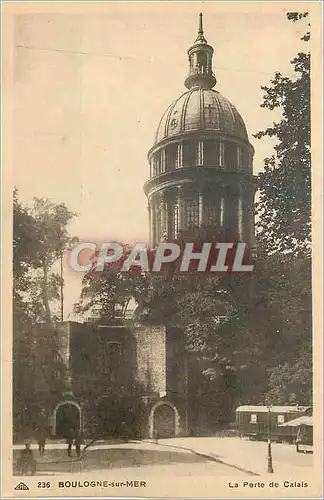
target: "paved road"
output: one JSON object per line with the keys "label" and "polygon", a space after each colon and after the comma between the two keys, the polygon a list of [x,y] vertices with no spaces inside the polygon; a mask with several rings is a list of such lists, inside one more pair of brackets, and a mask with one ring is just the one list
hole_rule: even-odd
{"label": "paved road", "polygon": [[[46,447],[46,453],[44,457],[39,457],[37,450],[35,456],[38,462],[38,472],[46,474],[78,473],[89,471],[103,470],[115,471],[119,469],[134,468],[148,471],[152,468],[161,474],[161,465],[172,474],[180,474],[185,473],[190,476],[192,470],[201,470],[202,475],[216,472],[222,475],[232,474],[263,475],[267,472],[267,443],[251,441],[233,437],[214,437],[210,438],[178,438],[161,440],[156,444],[149,440],[140,442],[116,443],[99,442],[87,449],[81,464],[75,455],[72,459],[67,456],[65,443],[48,443]],[[312,455],[297,454],[294,446],[274,443],[272,448],[275,473],[299,475],[311,471],[313,459]],[[14,446],[14,463],[17,458],[22,445]],[[32,449],[38,450],[37,446],[33,443]]]}
{"label": "paved road", "polygon": [[[205,453],[227,463],[238,466],[256,473],[263,476],[267,471],[267,460],[268,448],[266,442],[254,441],[237,437],[210,437],[206,438],[202,437],[198,438],[180,438],[168,439],[163,441],[165,445],[169,445],[190,448],[200,452]],[[272,443],[272,452],[273,464],[275,473],[286,474],[303,474],[311,471],[313,464],[313,455],[307,454],[297,453],[295,446],[284,443]]]}
{"label": "paved road", "polygon": [[[218,475],[223,476],[237,475],[248,476],[247,472],[241,471],[185,449],[181,449],[147,442],[135,442],[122,444],[109,445],[102,443],[87,449],[82,461],[78,460],[74,450],[72,458],[67,456],[65,443],[48,444],[45,455],[40,458],[36,445],[32,445],[37,463],[37,475],[48,475],[77,474],[90,473],[92,478],[94,474],[102,477],[103,474],[109,474],[109,477],[123,478],[127,475],[131,476],[138,475],[147,477],[158,476],[160,480],[162,476],[202,477]],[[20,446],[15,446],[13,457],[15,463],[19,455]]]}

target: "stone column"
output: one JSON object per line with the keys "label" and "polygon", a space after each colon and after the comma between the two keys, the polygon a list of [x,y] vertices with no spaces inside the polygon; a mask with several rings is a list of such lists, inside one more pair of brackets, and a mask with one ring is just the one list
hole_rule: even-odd
{"label": "stone column", "polygon": [[182,166],[182,142],[179,142],[177,146],[177,168],[181,168]]}
{"label": "stone column", "polygon": [[153,245],[155,245],[157,241],[158,223],[158,217],[156,203],[156,195],[153,195],[151,199],[152,207],[152,241],[151,241]]}
{"label": "stone column", "polygon": [[198,143],[198,165],[200,165],[200,166],[204,164],[204,154],[203,145],[203,141],[200,140]]}
{"label": "stone column", "polygon": [[238,207],[237,226],[238,236],[240,241],[243,241],[244,237],[243,228],[243,203],[242,192],[240,189],[238,196]]}
{"label": "stone column", "polygon": [[165,152],[165,148],[164,148],[160,150],[160,159],[161,167],[161,171],[163,174],[166,170]]}
{"label": "stone column", "polygon": [[173,212],[172,217],[172,226],[171,238],[173,239],[177,239],[179,230],[179,206],[178,193],[173,200],[172,203]]}
{"label": "stone column", "polygon": [[183,186],[179,186],[178,189],[178,200],[177,198],[178,204],[178,227],[179,231],[183,231],[185,229],[184,226],[184,207],[183,190]]}
{"label": "stone column", "polygon": [[164,193],[164,208],[163,206],[164,214],[164,221],[165,219],[164,226],[164,232],[166,237],[169,238],[169,219],[168,202],[168,192]]}
{"label": "stone column", "polygon": [[159,238],[160,241],[164,236],[165,235],[167,228],[167,219],[166,200],[165,193],[161,193],[159,203],[160,218],[161,224]]}
{"label": "stone column", "polygon": [[162,206],[161,193],[157,193],[155,196],[156,202],[156,237],[155,242],[156,244],[160,242],[162,229]]}
{"label": "stone column", "polygon": [[221,192],[220,205],[220,226],[222,230],[224,230],[225,218],[225,197],[223,189]]}
{"label": "stone column", "polygon": [[237,150],[237,169],[240,170],[242,169],[242,149],[240,145],[238,145],[236,146]]}
{"label": "stone column", "polygon": [[198,215],[199,226],[202,226],[204,223],[204,199],[202,191],[199,191],[198,199],[198,203],[199,217]]}
{"label": "stone column", "polygon": [[224,142],[222,141],[220,141],[219,146],[219,166],[223,167],[224,165]]}

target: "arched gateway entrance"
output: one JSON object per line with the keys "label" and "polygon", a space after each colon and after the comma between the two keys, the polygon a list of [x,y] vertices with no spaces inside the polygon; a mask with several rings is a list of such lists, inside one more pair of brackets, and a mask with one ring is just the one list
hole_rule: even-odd
{"label": "arched gateway entrance", "polygon": [[171,438],[177,436],[179,432],[179,414],[176,408],[172,403],[165,401],[158,402],[152,407],[149,418],[149,434],[151,438],[157,435],[160,438]]}
{"label": "arched gateway entrance", "polygon": [[56,437],[62,438],[66,437],[71,430],[75,432],[81,430],[81,408],[79,404],[73,401],[65,401],[58,404],[55,408],[53,414],[53,420],[52,424],[53,432]]}

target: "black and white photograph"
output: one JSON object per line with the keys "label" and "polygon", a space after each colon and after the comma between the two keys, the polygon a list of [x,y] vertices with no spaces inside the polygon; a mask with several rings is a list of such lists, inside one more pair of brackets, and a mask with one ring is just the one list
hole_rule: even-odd
{"label": "black and white photograph", "polygon": [[82,497],[322,498],[322,480],[322,224],[322,4],[318,2],[133,2],[4,2],[3,9],[3,159],[3,249],[3,358],[2,449],[5,498]]}

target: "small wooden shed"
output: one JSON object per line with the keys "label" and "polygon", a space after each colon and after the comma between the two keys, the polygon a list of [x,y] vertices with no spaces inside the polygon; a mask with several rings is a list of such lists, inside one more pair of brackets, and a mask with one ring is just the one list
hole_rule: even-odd
{"label": "small wooden shed", "polygon": [[292,428],[297,429],[296,440],[296,452],[312,452],[313,442],[313,416],[305,415],[295,419],[287,422],[281,425],[281,427]]}
{"label": "small wooden shed", "polygon": [[271,424],[271,435],[273,440],[285,440],[293,442],[297,435],[297,428],[284,425],[302,415],[307,411],[308,407],[294,406],[270,406],[272,407],[257,405],[246,405],[242,406],[239,406],[236,411],[236,424],[237,428],[242,435],[253,437],[259,439],[265,439],[268,437],[269,417]]}

